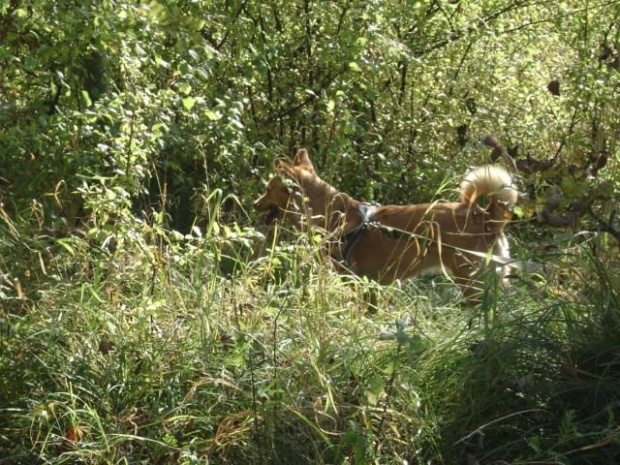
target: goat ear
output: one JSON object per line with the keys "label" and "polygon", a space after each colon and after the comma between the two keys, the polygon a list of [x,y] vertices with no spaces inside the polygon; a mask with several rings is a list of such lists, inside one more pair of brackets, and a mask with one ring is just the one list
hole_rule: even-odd
{"label": "goat ear", "polygon": [[297,153],[294,160],[294,166],[298,166],[310,172],[314,173],[314,168],[311,162],[310,157],[306,149],[300,149]]}

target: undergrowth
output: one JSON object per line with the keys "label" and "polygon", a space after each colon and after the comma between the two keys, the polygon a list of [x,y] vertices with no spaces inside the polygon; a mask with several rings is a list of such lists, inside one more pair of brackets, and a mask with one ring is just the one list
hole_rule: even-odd
{"label": "undergrowth", "polygon": [[[336,275],[322,260],[315,240],[302,235],[283,242],[249,228],[226,226],[213,219],[186,236],[138,221],[108,230],[54,238],[5,217],[1,238],[0,391],[0,463],[160,463],[293,463],[524,464],[528,463],[609,464],[620,463],[620,354],[618,290],[613,258],[600,256],[597,239],[559,244],[553,270],[545,277],[524,274],[494,295],[491,304],[476,310],[463,305],[453,285],[446,279],[422,279],[388,287],[351,277]],[[531,249],[521,248],[533,260]]]}

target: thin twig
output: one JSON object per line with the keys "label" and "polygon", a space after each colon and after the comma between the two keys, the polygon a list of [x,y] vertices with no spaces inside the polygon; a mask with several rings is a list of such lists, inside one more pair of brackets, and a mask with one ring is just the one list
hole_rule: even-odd
{"label": "thin twig", "polygon": [[511,11],[514,10],[525,7],[530,6],[530,3],[526,1],[517,1],[485,17],[480,19],[473,25],[469,26],[462,30],[452,32],[448,38],[431,45],[428,47],[419,51],[417,56],[422,56],[448,45],[453,42],[459,40],[465,36],[487,26],[489,22],[493,21],[502,15]]}
{"label": "thin twig", "polygon": [[[277,348],[277,336],[278,320],[282,312],[284,307],[284,303],[282,303],[274,319],[273,336],[273,361],[272,359],[273,367],[273,385],[277,387],[278,373]],[[274,402],[273,411],[274,436],[277,440],[278,437],[278,402]]]}
{"label": "thin twig", "polygon": [[259,458],[259,462],[261,465],[265,463],[264,460],[262,446],[260,438],[259,429],[259,420],[257,402],[256,389],[256,385],[254,375],[254,368],[252,350],[250,346],[248,361],[249,362],[250,378],[252,394],[252,408],[254,416],[254,426],[256,438],[258,449]]}
{"label": "thin twig", "polygon": [[375,443],[375,454],[377,454],[380,443],[380,438],[383,427],[386,417],[387,411],[392,394],[394,382],[397,374],[397,366],[396,364],[400,358],[402,348],[402,344],[399,339],[395,357],[396,362],[391,375],[387,383],[386,388],[386,395],[384,403],[381,418],[377,430],[376,434],[377,440]]}
{"label": "thin twig", "polygon": [[538,412],[546,412],[541,409],[529,409],[521,411],[512,413],[496,419],[477,428],[469,434],[463,437],[454,443],[453,446],[455,446],[469,439],[473,436],[477,434],[481,434],[484,429],[494,424],[502,421],[512,417],[524,414]]}

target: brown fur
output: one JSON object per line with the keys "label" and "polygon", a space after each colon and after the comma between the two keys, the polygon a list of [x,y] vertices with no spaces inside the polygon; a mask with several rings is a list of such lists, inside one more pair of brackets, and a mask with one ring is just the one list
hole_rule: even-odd
{"label": "brown fur", "polygon": [[[469,173],[461,185],[461,202],[398,206],[392,205],[372,207],[371,225],[360,236],[343,263],[346,245],[339,239],[359,226],[364,220],[359,210],[360,202],[334,188],[319,178],[314,169],[307,151],[300,150],[292,163],[287,160],[276,160],[277,174],[268,182],[266,193],[255,202],[256,209],[267,213],[265,222],[270,223],[276,220],[287,220],[300,230],[312,226],[324,229],[333,240],[327,242],[327,253],[343,269],[385,283],[408,278],[427,272],[441,272],[453,275],[469,298],[475,293],[475,284],[485,269],[506,265],[508,258],[508,244],[503,230],[511,216],[511,210],[517,200],[517,191],[511,187],[511,178],[504,169],[493,166],[484,166]],[[478,204],[482,197],[487,197],[487,204],[482,208]]]}

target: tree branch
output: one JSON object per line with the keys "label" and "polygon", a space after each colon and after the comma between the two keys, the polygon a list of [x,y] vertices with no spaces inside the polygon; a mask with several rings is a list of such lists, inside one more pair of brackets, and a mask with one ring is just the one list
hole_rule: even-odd
{"label": "tree branch", "polygon": [[200,32],[202,36],[215,50],[220,51],[221,49],[228,39],[232,30],[232,27],[237,21],[248,2],[248,0],[243,0],[236,11],[234,16],[232,22],[226,30],[225,34],[219,42],[215,40],[209,32],[205,26]]}
{"label": "tree branch", "polygon": [[589,215],[595,220],[596,220],[601,230],[610,234],[620,243],[620,230],[613,225],[617,209],[612,210],[609,220],[605,220],[592,210],[591,205],[588,209]]}
{"label": "tree branch", "polygon": [[478,20],[475,24],[467,27],[459,31],[453,31],[448,38],[431,45],[425,49],[418,51],[417,55],[422,56],[447,45],[460,39],[469,34],[486,27],[488,24],[504,14],[514,10],[528,6],[530,6],[531,2],[524,0],[518,0],[511,4]]}
{"label": "tree branch", "polygon": [[310,103],[315,100],[320,93],[330,87],[334,80],[343,74],[349,69],[346,65],[331,76],[326,77],[316,88],[312,90],[304,100],[293,106],[281,111],[277,114],[269,117],[263,124],[272,124],[275,120],[283,118],[293,114]]}

